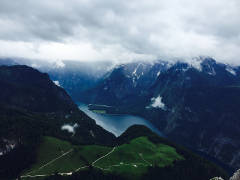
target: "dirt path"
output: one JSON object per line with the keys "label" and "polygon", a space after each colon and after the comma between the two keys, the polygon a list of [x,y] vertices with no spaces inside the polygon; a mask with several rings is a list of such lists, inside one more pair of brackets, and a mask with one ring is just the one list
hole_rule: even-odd
{"label": "dirt path", "polygon": [[[105,169],[101,167],[95,165],[97,162],[113,153],[117,147],[113,147],[113,149],[111,151],[95,160],[95,161],[91,163],[92,166],[98,168],[102,170],[110,170],[110,167],[118,167],[123,165],[128,166],[132,166],[137,167],[142,165],[143,166],[148,166],[148,165],[152,166],[152,164],[146,160],[144,158],[142,154],[140,153],[137,154],[141,157],[140,158],[145,162],[143,163],[132,163],[130,164],[126,163],[122,163],[109,166]],[[42,166],[36,170],[32,171],[26,175],[20,177],[22,178],[31,177],[29,178],[41,177],[45,177],[50,176],[55,174],[34,175],[28,175],[31,173],[39,170],[45,167],[50,164],[51,164],[57,160],[73,151],[73,149],[71,149],[60,156],[54,159]],[[77,172],[82,169],[90,167],[91,166],[84,166],[80,167],[74,171],[66,173],[58,173],[59,175],[64,176],[69,176],[73,174],[75,172]]]}
{"label": "dirt path", "polygon": [[[73,151],[73,149],[70,150],[58,157],[45,164],[36,170],[34,170],[28,173],[27,175],[21,176],[21,178],[25,178],[28,177],[32,178],[37,177],[45,177],[53,175],[53,174],[37,175],[30,175],[30,174],[43,168],[50,164],[51,164],[57,160]],[[111,151],[104,155],[99,158],[92,163],[91,165],[95,167],[103,170],[102,168],[94,165],[95,163],[111,154],[112,153],[113,153],[116,147],[113,147],[113,149]],[[64,176],[69,176],[73,173],[85,168],[87,168],[90,166],[84,166],[79,168],[74,171],[66,173],[60,173],[58,174]]]}
{"label": "dirt path", "polygon": [[34,176],[32,177],[42,176],[46,176],[44,175],[30,175],[30,174],[39,170],[45,167],[50,164],[51,164],[57,160],[68,154],[74,150],[72,149],[70,149],[70,150],[64,153],[60,156],[54,159],[40,167],[39,168],[28,173],[26,174],[28,175],[22,176],[20,177],[31,177]]}
{"label": "dirt path", "polygon": [[140,158],[146,163],[150,165],[151,166],[153,165],[142,157],[144,156],[140,153],[139,154]]}
{"label": "dirt path", "polygon": [[116,148],[115,146],[110,152],[103,156],[99,158],[92,163],[92,165],[93,167],[95,163],[100,160],[106,157],[112,153],[113,153]]}

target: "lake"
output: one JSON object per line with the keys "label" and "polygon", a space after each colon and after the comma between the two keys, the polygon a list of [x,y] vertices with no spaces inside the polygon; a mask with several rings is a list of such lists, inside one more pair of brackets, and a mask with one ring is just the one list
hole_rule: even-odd
{"label": "lake", "polygon": [[111,132],[117,136],[121,135],[127,128],[131,126],[136,124],[140,125],[144,125],[151,129],[154,132],[161,136],[163,136],[163,134],[155,127],[150,122],[143,118],[136,116],[124,114],[117,115],[113,114],[102,114],[93,112],[89,110],[87,105],[86,104],[78,103],[79,109],[86,113],[87,115],[96,121],[96,123],[108,131]]}

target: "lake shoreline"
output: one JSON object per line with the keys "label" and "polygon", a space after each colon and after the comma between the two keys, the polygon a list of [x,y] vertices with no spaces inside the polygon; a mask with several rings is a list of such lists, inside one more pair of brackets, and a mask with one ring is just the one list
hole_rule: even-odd
{"label": "lake shoreline", "polygon": [[85,113],[91,118],[95,120],[97,124],[101,126],[101,127],[114,134],[117,136],[119,136],[128,128],[133,125],[139,124],[140,125],[144,125],[151,129],[154,132],[160,136],[165,137],[157,128],[148,121],[145,119],[141,117],[127,114],[118,114],[104,113],[100,113],[94,112],[91,110],[89,110],[88,105],[80,102],[77,103],[77,104],[80,110],[81,110]]}

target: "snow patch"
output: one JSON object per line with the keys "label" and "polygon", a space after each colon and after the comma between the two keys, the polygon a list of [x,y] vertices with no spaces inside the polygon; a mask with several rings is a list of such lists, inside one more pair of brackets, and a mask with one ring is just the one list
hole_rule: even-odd
{"label": "snow patch", "polygon": [[138,80],[142,74],[143,76],[143,72],[139,73],[141,74],[139,76],[137,72],[141,64],[142,67],[144,65],[141,63],[139,63],[135,69],[132,74],[132,76],[136,77]]}
{"label": "snow patch", "polygon": [[214,68],[211,68],[211,71],[207,73],[210,75],[215,76],[216,74],[216,72]]}
{"label": "snow patch", "polygon": [[226,68],[226,72],[227,71],[230,73],[235,76],[237,75],[235,71],[232,67],[227,66]]}
{"label": "snow patch", "polygon": [[76,123],[74,125],[66,124],[64,124],[61,128],[61,130],[65,130],[69,132],[70,133],[76,134],[75,133],[75,129],[80,126]]}
{"label": "snow patch", "polygon": [[55,85],[59,86],[60,87],[61,87],[59,81],[55,80],[57,81],[53,81]]}
{"label": "snow patch", "polygon": [[202,71],[202,65],[201,67],[202,60],[200,59],[192,59],[189,63],[191,66],[192,67],[198,70],[198,71]]}
{"label": "snow patch", "polygon": [[95,135],[93,131],[91,130],[90,129],[90,133],[92,137],[95,137]]}

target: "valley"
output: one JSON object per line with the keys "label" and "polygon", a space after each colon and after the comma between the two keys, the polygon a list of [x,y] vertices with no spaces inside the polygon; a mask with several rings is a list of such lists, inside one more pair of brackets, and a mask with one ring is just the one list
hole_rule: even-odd
{"label": "valley", "polygon": [[[165,136],[166,131],[161,132],[159,126],[153,121],[143,118],[142,113],[151,113],[152,117],[156,116],[156,113],[169,113],[169,109],[170,105],[160,95],[151,99],[152,105],[144,101],[145,95],[142,100],[137,103],[133,100],[136,96],[127,99],[124,106],[120,106],[115,104],[109,105],[112,100],[107,97],[104,101],[111,100],[105,105],[88,105],[81,103],[76,104],[63,88],[54,82],[46,73],[42,73],[32,67],[18,65],[16,66],[0,66],[0,86],[2,89],[0,108],[1,124],[1,147],[5,148],[0,158],[0,177],[8,180],[17,177],[24,179],[37,179],[46,180],[83,178],[88,179],[96,179],[93,177],[102,177],[99,179],[155,179],[156,177],[169,180],[173,179],[177,176],[185,180],[195,179],[196,180],[209,179],[216,176],[227,178],[230,175],[224,170],[208,160],[190,151],[172,141],[172,137]],[[13,149],[7,149],[9,145],[5,142],[14,142]],[[118,78],[119,74],[115,73],[114,78],[118,77],[110,83],[115,83]],[[142,117],[130,114],[135,114],[136,109]],[[123,103],[121,98],[116,102]],[[101,99],[100,94],[95,94]],[[14,159],[16,163],[11,163]]]}
{"label": "valley", "polygon": [[0,0],[0,180],[240,180],[240,17],[240,0],[193,0],[141,0],[120,1],[106,0],[42,0],[38,1],[28,0]]}

